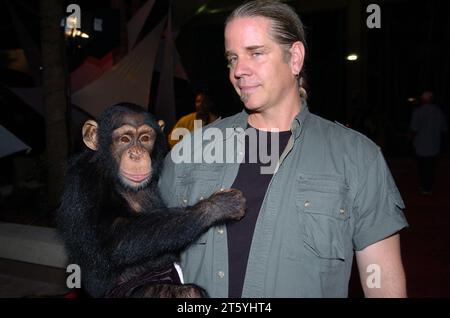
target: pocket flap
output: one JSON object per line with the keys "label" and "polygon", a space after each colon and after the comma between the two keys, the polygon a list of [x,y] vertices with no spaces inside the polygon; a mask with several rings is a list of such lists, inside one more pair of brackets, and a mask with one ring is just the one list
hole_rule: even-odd
{"label": "pocket flap", "polygon": [[321,214],[343,220],[350,218],[349,205],[347,201],[347,197],[348,187],[345,182],[343,177],[338,176],[318,175],[307,175],[301,174],[298,179],[298,189],[296,203],[300,210],[308,213]]}
{"label": "pocket flap", "polygon": [[297,205],[302,212],[306,213],[319,214],[343,220],[349,219],[350,215],[348,209],[348,204],[346,204],[346,200],[340,195],[334,194],[305,192],[298,195]]}

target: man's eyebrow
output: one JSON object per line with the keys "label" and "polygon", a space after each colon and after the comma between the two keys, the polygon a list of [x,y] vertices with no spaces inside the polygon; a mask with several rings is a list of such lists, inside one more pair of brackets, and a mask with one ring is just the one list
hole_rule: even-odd
{"label": "man's eyebrow", "polygon": [[[245,50],[248,51],[254,51],[256,50],[265,48],[265,46],[263,45],[255,45],[251,46],[245,47]],[[226,58],[230,56],[231,55],[235,55],[235,53],[231,51],[226,51],[224,55],[225,57]]]}
{"label": "man's eyebrow", "polygon": [[266,47],[263,45],[256,45],[247,47],[246,48],[247,51],[252,51],[260,49]]}

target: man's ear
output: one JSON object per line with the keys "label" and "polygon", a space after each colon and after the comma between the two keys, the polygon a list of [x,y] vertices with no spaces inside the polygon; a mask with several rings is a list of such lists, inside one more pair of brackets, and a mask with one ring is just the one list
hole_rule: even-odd
{"label": "man's ear", "polygon": [[164,132],[165,124],[164,120],[158,120],[158,124],[160,127],[162,132],[163,130]]}
{"label": "man's ear", "polygon": [[303,67],[305,53],[305,49],[303,43],[299,41],[293,43],[291,49],[290,47],[291,59],[290,61],[292,73],[295,75],[299,75]]}
{"label": "man's ear", "polygon": [[91,149],[95,151],[98,149],[98,138],[97,133],[98,123],[93,120],[87,120],[83,126],[82,131],[83,140],[86,146]]}

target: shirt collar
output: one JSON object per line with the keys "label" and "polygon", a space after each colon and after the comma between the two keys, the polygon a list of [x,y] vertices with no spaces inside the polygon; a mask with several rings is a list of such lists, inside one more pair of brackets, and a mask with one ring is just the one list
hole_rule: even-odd
{"label": "shirt collar", "polygon": [[[291,125],[291,132],[295,139],[299,137],[301,133],[303,125],[310,113],[306,101],[302,98],[302,106],[300,111],[295,117]],[[241,128],[244,130],[247,128],[248,114],[244,107],[232,126],[235,130],[237,128]]]}
{"label": "shirt collar", "polygon": [[296,140],[300,136],[305,122],[309,116],[310,112],[307,104],[305,100],[303,98],[302,100],[302,106],[300,111],[295,117],[291,125],[291,130],[292,134]]}

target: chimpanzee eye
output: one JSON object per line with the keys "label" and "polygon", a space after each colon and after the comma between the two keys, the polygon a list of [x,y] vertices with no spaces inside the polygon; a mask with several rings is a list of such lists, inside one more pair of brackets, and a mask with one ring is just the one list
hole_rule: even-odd
{"label": "chimpanzee eye", "polygon": [[141,135],[140,141],[146,143],[150,141],[150,136],[148,135],[143,135],[142,137]]}
{"label": "chimpanzee eye", "polygon": [[122,143],[128,143],[132,140],[127,136],[125,135],[121,137],[120,140]]}

